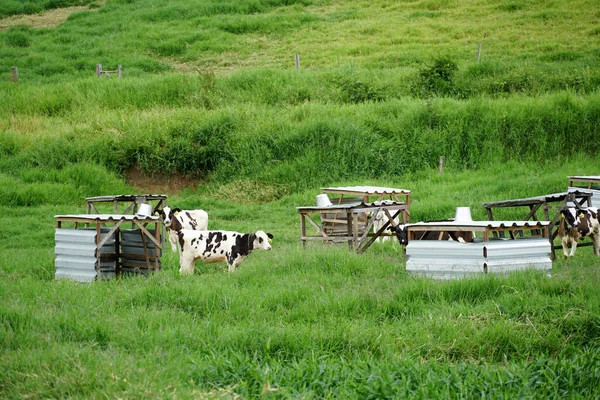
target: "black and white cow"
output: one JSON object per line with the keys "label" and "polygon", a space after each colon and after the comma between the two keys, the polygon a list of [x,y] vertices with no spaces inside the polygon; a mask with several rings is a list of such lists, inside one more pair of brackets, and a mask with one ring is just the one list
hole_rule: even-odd
{"label": "black and white cow", "polygon": [[202,210],[182,210],[179,208],[172,208],[166,206],[161,210],[156,211],[161,218],[168,234],[172,249],[172,251],[177,251],[177,232],[183,229],[198,230],[208,230],[208,215],[206,211]]}
{"label": "black and white cow", "polygon": [[199,259],[205,263],[227,262],[229,272],[233,272],[241,263],[245,259],[250,255],[253,250],[272,250],[270,242],[274,235],[260,231],[249,234],[230,231],[196,231],[183,229],[178,232],[178,237],[180,248],[180,268],[179,272],[182,274],[190,274],[194,272],[195,261]]}
{"label": "black and white cow", "polygon": [[[600,257],[600,226],[598,208],[592,207],[579,210],[573,207],[561,210],[561,220],[558,232],[561,236],[561,242],[565,257],[570,257],[574,256],[577,246],[577,242],[583,240],[589,236],[593,243],[594,253]],[[570,253],[568,247],[571,246]]]}

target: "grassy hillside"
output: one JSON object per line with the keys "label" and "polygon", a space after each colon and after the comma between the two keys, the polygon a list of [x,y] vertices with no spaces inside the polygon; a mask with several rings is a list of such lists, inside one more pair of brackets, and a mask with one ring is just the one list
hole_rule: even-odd
{"label": "grassy hillside", "polygon": [[[480,203],[565,191],[568,175],[599,175],[600,157],[600,12],[595,1],[443,0],[382,1],[268,0],[180,0],[33,1],[0,3],[0,64],[0,273],[0,398],[47,398],[597,398],[600,394],[600,261],[587,246],[570,259],[557,258],[550,276],[527,272],[446,283],[407,275],[400,247],[395,242],[374,246],[359,256],[340,246],[300,246],[297,206],[313,204],[323,185],[377,185],[412,189],[411,220],[451,218],[458,206],[470,206],[474,220],[487,218]],[[252,254],[233,275],[218,265],[198,265],[193,276],[179,277],[178,255],[167,249],[162,258],[162,271],[156,275],[85,284],[54,280],[55,215],[85,212],[85,196],[165,192],[172,207],[207,209],[211,228],[252,232],[260,228],[274,234],[273,251]],[[123,64],[123,78],[94,76],[96,63],[110,71]],[[506,210],[502,218],[521,219],[524,210]],[[12,65],[19,68],[19,82],[10,82]],[[440,155],[447,161],[443,175],[437,171]],[[300,54],[300,69],[294,67],[294,53]],[[475,60],[479,42],[482,46],[481,60]]]}

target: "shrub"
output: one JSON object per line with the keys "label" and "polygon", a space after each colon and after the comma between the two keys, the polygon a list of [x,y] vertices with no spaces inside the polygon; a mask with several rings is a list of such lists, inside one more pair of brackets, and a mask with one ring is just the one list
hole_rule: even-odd
{"label": "shrub", "polygon": [[436,58],[431,66],[426,66],[420,70],[417,79],[413,88],[413,93],[417,96],[421,97],[442,96],[450,96],[456,93],[456,88],[453,79],[455,74],[458,69],[457,63],[448,58]]}

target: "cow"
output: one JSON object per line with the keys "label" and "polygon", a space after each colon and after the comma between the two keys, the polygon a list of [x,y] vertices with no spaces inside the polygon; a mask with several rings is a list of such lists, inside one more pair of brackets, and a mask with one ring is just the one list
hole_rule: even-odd
{"label": "cow", "polygon": [[[373,233],[377,233],[385,224],[388,220],[387,216],[383,210],[379,210],[372,213],[371,217],[373,221]],[[375,242],[385,242],[391,239],[389,236],[382,236],[384,237],[375,239]],[[399,218],[395,216],[394,220],[394,224],[397,226],[399,223]]]}
{"label": "cow", "polygon": [[180,274],[192,274],[194,270],[195,261],[199,259],[205,263],[227,262],[228,267],[228,271],[232,272],[250,255],[253,250],[271,250],[271,241],[273,235],[260,230],[254,233],[240,233],[232,231],[225,231],[217,230],[211,231],[207,230],[197,231],[184,229],[177,232],[180,250]]}
{"label": "cow", "polygon": [[[595,255],[600,256],[600,226],[598,208],[594,207],[590,207],[586,209],[579,209],[572,207],[561,210],[561,220],[558,231],[561,236],[561,243],[565,257],[570,257],[574,256],[577,246],[577,242],[584,240],[587,236],[592,240]],[[569,245],[571,247],[569,253]]]}
{"label": "cow", "polygon": [[166,206],[156,212],[162,219],[168,234],[172,249],[173,252],[177,251],[177,232],[183,229],[198,230],[208,230],[208,215],[206,211],[202,210],[182,210],[179,208],[172,208]]}
{"label": "cow", "polygon": [[[444,240],[457,241],[463,243],[473,241],[474,236],[473,232],[467,231],[450,231],[442,231],[438,232],[434,231],[418,231],[414,232],[414,240]],[[408,245],[408,234],[409,226],[405,224],[394,226],[388,228],[391,232],[395,233],[401,245]],[[447,222],[448,220],[442,221],[427,221],[430,222]]]}

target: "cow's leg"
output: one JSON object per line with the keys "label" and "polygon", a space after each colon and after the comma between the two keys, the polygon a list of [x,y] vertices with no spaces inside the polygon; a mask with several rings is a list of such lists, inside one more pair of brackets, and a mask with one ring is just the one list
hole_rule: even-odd
{"label": "cow's leg", "polygon": [[180,268],[179,270],[180,274],[193,274],[194,270],[194,265],[195,261],[194,258],[187,256],[182,256],[180,252]]}
{"label": "cow's leg", "polygon": [[569,257],[569,249],[568,247],[569,243],[569,239],[567,236],[563,236],[561,240],[561,244],[563,249],[563,253],[565,257]]}
{"label": "cow's leg", "polygon": [[231,272],[235,271],[236,269],[242,262],[246,257],[244,256],[238,255],[238,257],[233,260],[229,260],[228,258],[228,271]]}
{"label": "cow's leg", "polygon": [[571,246],[570,257],[572,257],[576,254],[575,253],[577,246],[577,240],[572,240],[571,242]]}
{"label": "cow's leg", "polygon": [[592,240],[593,244],[594,252],[596,256],[600,256],[600,235],[596,234],[597,235],[592,235],[590,236]]}
{"label": "cow's leg", "polygon": [[178,251],[177,250],[177,246],[178,236],[177,232],[172,229],[169,229],[169,240],[171,244],[172,250],[174,252]]}

